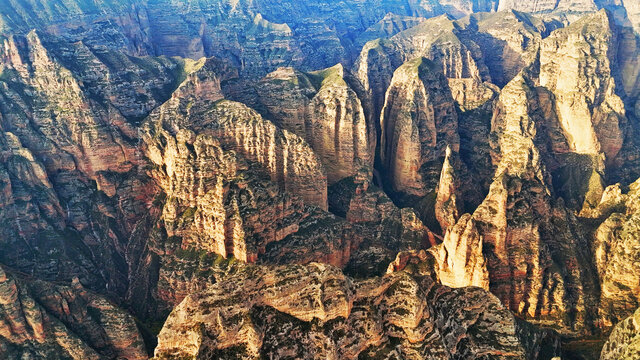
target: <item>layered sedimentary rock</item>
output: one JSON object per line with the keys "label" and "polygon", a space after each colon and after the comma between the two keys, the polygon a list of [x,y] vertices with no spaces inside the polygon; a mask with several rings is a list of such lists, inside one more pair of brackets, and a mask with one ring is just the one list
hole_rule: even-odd
{"label": "layered sedimentary rock", "polygon": [[[223,64],[208,60],[185,81],[170,100],[150,114],[148,122],[149,136],[153,137],[155,133],[165,130],[174,135],[181,129],[191,130],[199,134],[207,134],[217,139],[225,149],[235,151],[248,160],[261,164],[274,181],[283,189],[299,195],[311,205],[315,205],[326,209],[326,177],[324,168],[313,151],[303,139],[288,131],[280,129],[251,109],[239,103],[221,100],[220,79],[226,70],[220,68]],[[162,165],[161,159],[153,159],[164,152],[160,150],[149,149],[149,156],[157,165]]]}
{"label": "layered sedimentary rock", "polygon": [[[400,210],[379,191],[370,197],[374,208],[365,209],[369,202],[362,205],[366,215],[344,219],[325,212],[327,187],[323,167],[315,153],[304,140],[293,133],[278,127],[244,105],[224,99],[219,85],[226,78],[235,76],[224,63],[211,59],[191,64],[184,80],[170,100],[152,112],[144,123],[142,132],[143,150],[151,163],[144,167],[159,189],[147,216],[139,225],[133,235],[130,258],[139,258],[140,262],[129,264],[133,280],[126,297],[139,313],[164,314],[188,295],[222,279],[236,261],[272,264],[323,262],[364,274],[374,273],[394,258],[395,251],[419,248],[429,241],[429,232],[412,212]],[[360,252],[381,252],[384,256],[359,262],[356,255]],[[366,167],[355,175],[361,182],[367,183],[372,171]],[[368,185],[363,185],[364,190],[341,194],[350,197],[365,191]],[[310,79],[325,79],[324,74],[308,74]],[[384,205],[374,206],[380,197],[384,199]]]}
{"label": "layered sedimentary rock", "polygon": [[[542,155],[536,144],[545,134],[536,130],[541,119],[531,107],[538,103],[530,100],[536,93],[523,76],[518,76],[503,89],[493,122],[493,130],[498,139],[497,172],[496,177],[486,198],[473,215],[480,233],[483,237],[483,247],[489,273],[491,291],[513,310],[523,316],[567,329],[578,329],[593,322],[585,307],[593,305],[596,286],[593,270],[589,265],[589,254],[584,235],[576,229],[577,220],[566,208],[551,197],[549,179]],[[558,271],[558,267],[568,270]]]}
{"label": "layered sedimentary rock", "polygon": [[[145,357],[130,317],[81,286],[102,292],[132,310],[145,327],[155,327],[186,297],[163,332],[159,357],[174,353],[188,331],[186,355],[222,357],[235,355],[321,357],[424,357],[428,355],[472,358],[487,355],[535,358],[546,333],[509,316],[505,308],[526,319],[577,336],[605,331],[639,307],[636,235],[638,184],[625,185],[638,178],[637,118],[640,113],[637,6],[627,1],[572,1],[524,3],[489,1],[293,1],[271,2],[231,1],[184,4],[173,1],[113,1],[101,5],[78,0],[65,2],[65,11],[49,2],[11,2],[1,6],[0,85],[0,261],[24,275],[4,275],[17,290],[6,297],[8,323],[0,337],[0,351],[28,356]],[[471,15],[460,20],[438,14],[462,15],[499,6],[535,12],[541,19],[518,11]],[[221,59],[189,60],[133,54],[181,55],[195,58],[217,54]],[[453,287],[478,286],[492,291],[499,301],[477,289],[447,289],[438,283]],[[33,280],[24,276],[67,282],[71,287]],[[612,340],[604,353],[617,354],[619,340]],[[288,266],[317,262],[334,265],[353,279],[326,265]],[[343,291],[338,303],[332,302],[334,285]],[[578,20],[578,16],[602,7],[610,8]],[[185,309],[194,309],[197,317],[186,320]],[[463,318],[483,321],[468,328]],[[348,66],[367,40],[352,70]],[[17,317],[18,304],[29,313]]]}
{"label": "layered sedimentary rock", "polygon": [[448,1],[444,3],[432,0],[407,3],[395,0],[384,0],[320,2],[316,1],[301,3],[289,0],[282,2],[220,1],[209,4],[185,4],[164,0],[112,1],[101,5],[87,0],[74,0],[66,2],[64,8],[39,0],[28,5],[21,2],[12,2],[3,7],[0,29],[4,32],[25,32],[36,28],[77,41],[124,50],[133,55],[153,55],[182,56],[196,59],[202,56],[216,56],[233,61],[245,75],[261,76],[281,66],[293,64],[306,70],[323,68],[339,62],[349,62],[360,49],[360,42],[353,40],[391,12],[404,16],[427,17],[448,13],[458,17],[474,11],[488,11],[495,8],[493,1]]}
{"label": "layered sedimentary rock", "polygon": [[532,2],[520,2],[512,0],[503,0],[499,2],[498,10],[516,10],[524,12],[535,13],[551,12],[555,10],[576,12],[580,13],[591,12],[598,10],[598,8],[594,0],[563,0],[559,1],[551,0],[547,0]]}
{"label": "layered sedimentary rock", "polygon": [[[486,259],[491,291],[514,311],[537,321],[559,324],[561,318],[566,330],[584,329],[602,320],[587,311],[597,303],[598,288],[585,233],[576,228],[578,221],[561,202],[554,201],[554,189],[576,207],[582,206],[581,199],[595,207],[603,191],[602,184],[603,159],[615,158],[624,144],[626,124],[624,103],[616,94],[613,72],[617,65],[608,48],[609,44],[615,49],[615,29],[606,12],[601,12],[555,32],[542,42],[539,67],[534,63],[502,89],[492,123],[492,131],[496,140],[492,145],[496,175],[487,197],[472,216],[483,239],[483,254]],[[576,46],[587,46],[590,52],[599,51],[601,56],[573,56],[576,65],[557,65],[557,52],[570,51]],[[586,176],[581,180],[572,174],[581,166],[586,168]],[[572,36],[584,41],[558,42]],[[580,61],[595,62],[592,66],[580,65]],[[571,132],[589,131],[591,135],[577,134]],[[564,93],[562,83],[571,82]],[[573,71],[571,76],[559,75],[563,72]],[[601,69],[595,73],[585,69]],[[583,143],[576,144],[574,137]],[[624,300],[619,306],[626,307]],[[628,307],[635,308],[635,302]]]}
{"label": "layered sedimentary rock", "polygon": [[[490,356],[519,359],[525,359],[531,350],[525,347],[516,334],[517,326],[513,318],[492,296],[480,289],[472,288],[453,290],[436,284],[430,274],[420,268],[388,274],[382,278],[360,281],[355,281],[344,276],[336,269],[322,264],[311,264],[307,266],[290,266],[271,268],[249,266],[206,291],[189,296],[172,312],[159,336],[159,343],[155,353],[156,358],[237,357],[257,358],[266,354],[275,358],[297,357],[302,358],[423,358],[427,356],[435,358],[449,358],[454,354],[469,359]],[[235,286],[240,282],[253,285],[242,288]],[[464,340],[452,334],[465,334]]]}
{"label": "layered sedimentary rock", "polygon": [[441,229],[445,231],[455,224],[459,218],[462,207],[460,203],[462,199],[458,200],[460,186],[459,179],[453,166],[453,155],[450,147],[447,147],[444,162],[442,168],[437,190],[435,205],[435,216],[440,225]]}
{"label": "layered sedimentary rock", "polygon": [[485,258],[483,254],[483,239],[479,232],[476,224],[470,215],[465,214],[455,226],[449,228],[445,235],[442,243],[429,249],[436,261],[436,265],[435,269],[441,283],[444,285],[457,288],[468,286],[475,286],[489,290],[489,275]]}
{"label": "layered sedimentary rock", "polygon": [[356,93],[345,81],[345,69],[339,64],[331,68],[306,74],[287,68],[280,69],[270,74],[257,85],[259,108],[264,107],[266,117],[274,120],[276,124],[304,138],[318,155],[327,172],[327,180],[330,185],[344,178],[352,176],[362,170],[372,170],[375,144],[375,136],[373,126],[367,124],[363,107]]}
{"label": "layered sedimentary rock", "polygon": [[640,305],[640,300],[638,296],[639,272],[637,259],[639,255],[640,245],[638,241],[638,216],[640,209],[640,183],[634,182],[627,194],[623,194],[618,184],[607,188],[594,217],[603,217],[607,219],[596,229],[593,253],[600,280],[601,295],[600,302],[600,315],[605,326],[610,326],[625,318]]}
{"label": "layered sedimentary rock", "polygon": [[452,145],[457,157],[458,149],[462,167],[460,177],[465,186],[460,189],[467,204],[459,204],[463,207],[472,209],[480,203],[488,190],[493,172],[488,146],[490,129],[490,120],[499,88],[487,82],[492,81],[502,86],[536,59],[541,38],[541,32],[547,31],[543,23],[524,14],[511,12],[492,15],[476,15],[457,21],[444,17],[433,18],[423,22],[386,40],[373,41],[366,44],[353,69],[365,90],[365,102],[373,111],[372,119],[377,122],[382,115],[386,97],[395,70],[407,61],[422,56],[431,59],[447,78],[447,86],[458,108],[458,128],[460,146]]}
{"label": "layered sedimentary rock", "polygon": [[[555,31],[543,43],[540,55],[541,68],[540,77],[540,85],[550,90],[555,96],[555,105],[557,114],[570,146],[570,150],[580,154],[604,154],[609,162],[615,159],[623,145],[625,137],[624,129],[626,122],[624,103],[615,92],[615,80],[611,74],[613,65],[607,55],[616,50],[608,48],[615,46],[609,18],[606,12],[602,11],[595,15],[586,17],[566,28]],[[595,48],[601,56],[585,56],[585,51],[593,52]]]}
{"label": "layered sedimentary rock", "polygon": [[69,286],[56,285],[38,280],[28,280],[7,272],[0,266],[0,354],[3,358],[94,359],[109,358],[142,359],[147,357],[145,345],[132,316],[119,309],[103,297],[89,292],[82,287],[77,279]]}
{"label": "layered sedimentary rock", "polygon": [[384,38],[388,38],[398,33],[413,27],[426,20],[425,18],[421,17],[403,16],[392,13],[388,13],[378,22],[363,32],[356,40],[356,44],[360,49],[369,41]]}
{"label": "layered sedimentary rock", "polygon": [[320,260],[325,263],[344,268],[346,273],[356,277],[368,277],[383,274],[389,264],[395,257],[398,251],[419,249],[435,243],[434,235],[420,220],[414,211],[408,208],[402,209],[396,207],[386,194],[370,183],[368,173],[364,172],[357,176],[344,179],[329,188],[329,200],[330,210],[338,216],[315,212],[300,222],[298,231],[288,236],[281,241],[272,243],[267,246],[265,254],[260,257],[262,263],[271,264],[309,263]]}
{"label": "layered sedimentary rock", "polygon": [[457,115],[446,78],[433,62],[422,57],[405,64],[396,70],[387,93],[381,117],[380,159],[388,176],[386,180],[394,192],[422,197],[435,190],[441,165],[440,160],[445,154],[445,150],[449,147],[455,151],[459,150],[459,137],[457,131]]}
{"label": "layered sedimentary rock", "polygon": [[0,213],[3,223],[12,225],[2,227],[2,247],[15,250],[0,252],[3,262],[17,269],[45,279],[70,281],[75,275],[85,284],[95,289],[101,288],[120,293],[125,291],[126,277],[120,264],[124,259],[126,233],[132,229],[143,211],[146,191],[144,176],[140,176],[136,167],[141,158],[136,146],[137,131],[133,125],[152,108],[166,99],[174,88],[184,62],[176,59],[132,59],[121,53],[103,49],[97,50],[81,44],[60,43],[32,32],[25,36],[11,36],[3,40],[1,65],[2,71],[0,110],[2,120],[3,208]]}
{"label": "layered sedimentary rock", "polygon": [[459,21],[462,30],[459,35],[464,43],[472,47],[477,44],[480,56],[475,59],[487,66],[492,83],[502,87],[517,75],[522,69],[536,60],[542,37],[555,28],[528,14],[515,11],[503,11],[490,14],[484,13],[474,14]]}

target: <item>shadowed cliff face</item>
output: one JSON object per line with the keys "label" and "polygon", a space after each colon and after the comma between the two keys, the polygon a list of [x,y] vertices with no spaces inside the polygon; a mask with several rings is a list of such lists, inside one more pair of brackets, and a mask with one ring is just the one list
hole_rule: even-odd
{"label": "shadowed cliff face", "polygon": [[624,1],[331,1],[42,1],[0,4],[0,325],[0,357],[99,358],[145,358],[155,349],[156,358],[425,358],[550,358],[561,353],[558,332],[568,337],[600,336],[615,327],[602,358],[623,358],[634,351],[633,313],[638,307],[637,226],[639,162],[640,74],[637,5]]}
{"label": "shadowed cliff face", "polygon": [[147,354],[142,337],[133,318],[102,297],[85,290],[76,278],[69,286],[56,285],[39,280],[28,279],[8,273],[0,267],[0,316],[3,320],[0,330],[0,352],[7,358],[79,358],[90,359],[113,358],[145,358]]}

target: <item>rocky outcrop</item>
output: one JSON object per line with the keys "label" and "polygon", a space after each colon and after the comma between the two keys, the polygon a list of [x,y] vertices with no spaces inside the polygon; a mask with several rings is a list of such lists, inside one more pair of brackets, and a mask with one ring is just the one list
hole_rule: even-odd
{"label": "rocky outcrop", "polygon": [[[483,247],[490,278],[490,290],[514,311],[528,318],[533,318],[544,323],[564,324],[565,329],[576,329],[591,323],[590,314],[586,312],[586,306],[593,306],[596,287],[593,270],[589,265],[589,256],[584,235],[576,229],[578,221],[562,204],[554,201],[551,196],[548,174],[541,154],[536,144],[545,134],[537,132],[538,121],[542,121],[532,109],[536,93],[522,76],[518,76],[504,88],[493,121],[493,130],[498,139],[499,155],[493,158],[497,160],[497,174],[486,199],[474,213],[473,217],[483,238]],[[558,268],[567,269],[561,272]]]}
{"label": "rocky outcrop", "polygon": [[[242,104],[222,99],[220,84],[228,69],[224,63],[212,59],[193,63],[186,77],[171,99],[150,114],[142,128],[143,151],[151,162],[145,169],[159,189],[147,216],[133,236],[132,254],[129,258],[139,258],[140,262],[129,265],[134,279],[127,294],[128,301],[140,312],[152,317],[166,313],[186,296],[224,278],[236,261],[272,264],[306,263],[320,261],[349,269],[355,273],[366,274],[373,273],[393,259],[395,251],[419,248],[429,241],[429,232],[412,211],[399,209],[380,191],[365,195],[371,173],[366,168],[355,175],[363,188],[347,195],[353,197],[344,213],[346,221],[322,210],[327,186],[322,174],[323,168],[312,149],[297,135],[281,129]],[[358,259],[360,253],[383,254],[377,259]],[[307,74],[303,79],[312,79],[320,74]],[[361,214],[356,209],[359,203]]]}
{"label": "rocky outcrop", "polygon": [[514,10],[532,13],[539,13],[550,12],[555,10],[565,12],[571,12],[584,13],[596,11],[598,8],[594,0],[563,0],[559,1],[551,0],[546,0],[534,2],[520,2],[513,0],[501,0],[499,3],[498,10]]}
{"label": "rocky outcrop", "polygon": [[270,244],[261,258],[263,263],[272,264],[308,263],[320,260],[325,263],[344,268],[345,273],[355,277],[366,278],[375,275],[382,275],[388,265],[395,257],[398,251],[415,250],[435,244],[434,234],[420,221],[414,210],[408,208],[402,209],[396,207],[386,194],[370,183],[368,174],[364,172],[357,176],[344,179],[329,188],[329,196],[330,210],[339,216],[329,215],[325,213],[315,212],[301,222],[297,232],[288,236],[281,241]]}
{"label": "rocky outcrop", "polygon": [[632,359],[640,357],[640,309],[631,316],[620,322],[613,330],[603,348],[600,358],[602,360],[611,360]]}
{"label": "rocky outcrop", "polygon": [[244,75],[258,78],[281,66],[291,65],[308,70],[324,68],[341,62],[349,63],[361,48],[361,43],[355,40],[389,13],[414,17],[431,17],[447,13],[459,17],[474,11],[488,11],[495,8],[495,1],[457,0],[443,2],[431,0],[407,3],[395,0],[337,1],[331,3],[316,1],[301,3],[290,0],[279,2],[261,2],[224,0],[211,4],[195,4],[189,6],[165,0],[156,1],[138,0],[128,2],[116,1],[105,4],[84,0],[70,0],[62,8],[41,0],[37,0],[29,5],[17,2],[8,3],[0,17],[0,31],[4,33],[27,32],[35,27],[66,38],[71,42],[79,42],[127,51],[131,55],[161,55],[197,58],[215,56],[232,61]]}
{"label": "rocky outcrop", "polygon": [[483,253],[483,239],[479,232],[475,223],[470,215],[465,214],[455,226],[449,228],[445,235],[442,243],[428,250],[434,257],[436,261],[436,265],[435,269],[439,279],[443,285],[456,288],[470,286],[480,287],[489,290],[489,274],[487,270],[486,263]]}
{"label": "rocky outcrop", "polygon": [[640,246],[637,240],[637,227],[640,201],[640,183],[636,182],[630,186],[628,194],[622,194],[619,185],[612,186],[607,189],[597,209],[597,217],[603,217],[607,219],[596,229],[593,253],[600,280],[601,295],[600,302],[600,315],[604,326],[612,326],[626,317],[640,305],[640,299],[638,295],[639,272],[637,260]]}
{"label": "rocky outcrop", "polygon": [[148,358],[145,345],[133,317],[115,306],[105,299],[84,289],[77,279],[71,286],[61,286],[37,280],[28,280],[7,272],[0,266],[0,355],[4,358],[96,359],[107,358],[138,359]]}
{"label": "rocky outcrop", "polygon": [[[353,68],[365,91],[365,102],[373,111],[372,119],[377,122],[385,104],[386,94],[389,90],[394,71],[407,61],[421,56],[431,59],[447,78],[447,86],[458,110],[457,131],[460,137],[459,144],[452,145],[457,157],[458,147],[462,165],[460,177],[464,186],[461,190],[467,203],[464,207],[475,208],[482,200],[488,190],[493,172],[488,146],[490,129],[490,120],[499,88],[487,82],[494,81],[502,86],[526,66],[536,59],[542,32],[546,29],[543,23],[520,13],[503,13],[492,15],[477,15],[458,21],[445,17],[429,19],[388,39],[368,42]],[[502,53],[501,58],[495,55]]]}
{"label": "rocky outcrop", "polygon": [[445,158],[442,168],[437,191],[435,206],[435,216],[440,225],[441,229],[445,231],[455,224],[459,218],[462,207],[460,205],[461,200],[458,200],[460,186],[458,177],[452,163],[452,155],[451,147],[447,146]]}
{"label": "rocky outcrop", "polygon": [[[327,205],[326,190],[327,186],[325,170],[313,151],[304,140],[292,133],[278,128],[272,123],[264,119],[253,110],[239,103],[221,100],[220,79],[225,70],[219,69],[220,64],[208,60],[184,82],[170,100],[150,114],[147,127],[148,138],[153,138],[157,132],[165,130],[175,135],[182,129],[193,131],[198,134],[207,134],[217,139],[222,147],[228,150],[235,151],[248,160],[261,164],[272,180],[279,184],[282,189],[300,195],[310,205],[315,205],[325,209]],[[151,149],[147,150],[152,161],[161,166],[164,162],[158,157],[163,155],[162,149]]]}
{"label": "rocky outcrop", "polygon": [[405,64],[396,70],[385,99],[385,105],[382,111],[381,122],[380,159],[389,176],[386,180],[394,192],[421,197],[435,191],[441,166],[440,159],[444,157],[448,145],[456,152],[459,148],[459,137],[457,131],[457,116],[453,100],[445,78],[434,63],[424,58],[419,58]]}
{"label": "rocky outcrop", "polygon": [[[543,43],[540,56],[541,69],[540,76],[540,85],[547,88],[555,95],[556,111],[570,146],[570,150],[582,154],[598,154],[602,152],[610,163],[617,156],[624,143],[626,121],[624,104],[615,91],[615,80],[611,74],[612,64],[608,57],[610,52],[609,45],[614,41],[609,18],[607,12],[601,11],[595,15],[586,17],[566,28],[554,32]],[[596,50],[600,56],[585,56],[585,51],[592,52]],[[559,61],[560,58],[571,59],[566,61]]]}
{"label": "rocky outcrop", "polygon": [[[238,353],[258,356],[339,357],[438,357],[535,357],[550,331],[541,332],[508,314],[575,336],[604,332],[639,306],[636,258],[637,186],[639,152],[635,139],[639,111],[637,12],[631,3],[620,1],[572,1],[523,3],[490,1],[223,1],[185,5],[174,1],[112,1],[107,4],[70,0],[61,7],[35,0],[30,8],[14,0],[1,10],[0,69],[0,261],[21,275],[4,276],[18,289],[7,297],[7,324],[0,339],[0,351],[39,357],[67,354],[72,357],[144,357],[129,316],[90,291],[96,291],[122,303],[142,321],[137,326],[155,328],[182,301],[165,330],[158,356],[170,355],[187,338],[186,355],[228,357]],[[539,18],[515,10],[453,19],[475,11],[499,7],[533,11]],[[140,55],[182,55],[200,60]],[[184,309],[193,309],[196,316],[188,320]],[[354,67],[349,66],[366,40]],[[488,289],[496,298],[469,285]]]}
{"label": "rocky outcrop", "polygon": [[[528,353],[517,336],[515,319],[490,295],[478,288],[450,289],[436,284],[429,274],[417,269],[397,272],[371,280],[355,281],[344,276],[336,269],[322,264],[311,264],[307,266],[288,266],[272,268],[249,266],[206,291],[189,296],[172,312],[161,332],[155,354],[156,358],[237,357],[258,358],[263,353],[274,357],[333,358],[380,357],[423,358],[427,355],[436,358],[449,358],[454,354],[470,359],[486,356],[497,356],[504,358],[525,359]],[[464,341],[452,334],[465,334]],[[238,283],[246,284],[239,288]]]}
{"label": "rocky outcrop", "polygon": [[136,148],[137,131],[134,124],[154,106],[165,100],[176,85],[178,74],[184,65],[184,61],[165,59],[132,60],[124,54],[103,49],[97,50],[81,44],[67,44],[31,31],[27,36],[11,36],[3,40],[1,61],[2,73],[0,104],[2,156],[3,207],[0,214],[3,223],[14,225],[2,227],[1,245],[16,252],[1,252],[1,260],[6,264],[42,279],[71,281],[76,276],[89,288],[124,293],[127,281],[121,265],[124,256],[127,233],[133,228],[145,206],[146,195],[152,188],[146,186],[145,176],[137,171],[142,158]]}
{"label": "rocky outcrop", "polygon": [[315,72],[304,74],[289,68],[284,68],[270,74],[258,84],[256,89],[259,99],[259,107],[264,107],[266,117],[274,120],[275,124],[304,138],[318,155],[327,172],[327,182],[331,185],[364,169],[370,171],[373,166],[373,154],[375,146],[375,136],[373,127],[367,124],[363,107],[356,93],[345,81],[345,69],[339,64],[331,68]]}
{"label": "rocky outcrop", "polygon": [[356,40],[357,48],[361,49],[367,42],[378,39],[389,38],[400,32],[407,30],[417,25],[426,20],[425,18],[421,17],[403,16],[392,13],[388,13],[378,22],[363,32]]}
{"label": "rocky outcrop", "polygon": [[502,88],[512,79],[519,74],[522,69],[536,60],[543,36],[552,31],[554,27],[531,15],[515,11],[503,11],[495,13],[482,13],[474,14],[458,22],[461,29],[459,36],[464,43],[471,48],[478,47],[475,58],[476,62],[486,65],[492,83]]}

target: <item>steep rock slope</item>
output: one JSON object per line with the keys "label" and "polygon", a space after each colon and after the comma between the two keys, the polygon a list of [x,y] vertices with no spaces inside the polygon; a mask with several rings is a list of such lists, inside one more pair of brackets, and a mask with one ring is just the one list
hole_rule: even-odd
{"label": "steep rock slope", "polygon": [[638,296],[638,285],[640,280],[638,276],[638,260],[640,244],[638,244],[637,229],[640,197],[639,189],[640,183],[636,182],[631,185],[628,193],[623,194],[619,184],[607,188],[593,217],[607,219],[596,229],[593,253],[600,278],[601,296],[599,310],[604,323],[610,326],[625,318],[640,305],[640,300]]}
{"label": "steep rock slope", "polygon": [[[16,2],[2,4],[3,27],[24,33],[1,38],[0,69],[0,262],[37,278],[79,283],[120,300],[145,321],[161,321],[181,300],[195,301],[204,289],[228,286],[245,261],[271,264],[325,262],[358,279],[381,275],[393,259],[392,269],[433,268],[437,282],[453,287],[478,286],[490,290],[515,315],[575,336],[606,330],[638,307],[636,236],[637,184],[605,188],[606,183],[638,179],[637,121],[640,107],[638,37],[628,26],[638,23],[631,2],[536,2],[529,11],[550,14],[544,21],[517,11],[473,15],[457,21],[447,16],[424,20],[417,17],[448,13],[458,16],[482,8],[496,8],[497,2],[367,1],[313,2],[225,1],[206,4],[169,1],[107,2],[104,7],[82,1],[34,2],[31,10]],[[256,321],[244,329],[258,335],[257,339],[233,338],[218,349],[190,347],[191,354],[229,355],[228,351],[329,356],[424,355],[427,348],[477,354],[479,343],[456,345],[417,336],[416,325],[405,333],[373,316],[375,347],[358,338],[352,350],[324,332],[338,327],[354,329],[349,306],[339,308],[345,320],[324,314],[332,305],[314,307],[310,312],[331,320],[328,326],[288,312],[261,298],[257,309],[241,308],[244,318],[288,319],[294,330],[292,345],[275,329]],[[139,344],[97,345],[101,340],[77,338],[88,345],[58,346],[47,335],[41,343],[7,348],[38,352],[79,351],[85,357],[138,353]],[[533,356],[523,337],[512,342],[511,327],[499,337],[513,344],[513,356]],[[226,60],[135,57],[129,54],[219,55]],[[334,269],[331,275],[350,285],[373,283],[378,290],[387,279],[351,280]],[[355,48],[371,35],[386,38],[367,42],[351,73],[345,65],[351,61]],[[386,309],[377,293],[362,295],[378,313]],[[322,276],[325,266],[309,265],[303,278]],[[463,293],[461,302],[485,301],[466,290],[445,290]],[[578,16],[606,5],[615,12],[602,11],[576,21]],[[388,16],[375,25],[388,8],[413,17]],[[287,268],[249,267],[273,275]],[[208,326],[227,331],[229,326],[207,318]],[[195,337],[210,339],[209,334],[191,329]],[[250,344],[244,348],[231,347],[236,340]],[[317,338],[325,339],[327,346],[315,346]],[[441,307],[447,314],[458,302]],[[30,25],[41,29],[26,34]],[[287,348],[278,353],[274,343]],[[454,321],[445,313],[443,323]]]}
{"label": "steep rock slope", "polygon": [[266,117],[273,120],[275,124],[304,138],[318,155],[327,172],[327,182],[331,185],[344,178],[353,176],[360,171],[371,171],[373,164],[373,150],[375,146],[374,128],[367,123],[364,110],[356,92],[345,81],[346,74],[342,65],[338,64],[332,68],[305,74],[289,68],[283,68],[271,73],[256,85],[258,100],[257,108],[263,108]]}
{"label": "steep rock slope", "polygon": [[182,129],[191,130],[199,134],[205,132],[219,140],[221,145],[240,154],[249,160],[260,163],[275,181],[284,189],[299,195],[309,203],[327,209],[326,190],[327,186],[325,171],[312,149],[300,137],[285,130],[280,129],[246,106],[228,101],[217,101],[222,99],[219,84],[218,73],[224,74],[225,70],[217,68],[222,65],[208,60],[186,80],[170,100],[150,114],[147,127],[151,137],[162,129],[174,134]]}
{"label": "steep rock slope", "polygon": [[2,227],[2,247],[13,250],[0,252],[3,263],[43,279],[69,281],[75,276],[93,289],[105,288],[109,291],[124,292],[127,280],[122,268],[127,232],[133,228],[145,206],[144,200],[148,190],[145,178],[136,168],[142,158],[136,148],[137,131],[134,124],[154,106],[168,98],[178,80],[184,61],[175,59],[133,59],[121,53],[90,48],[81,44],[62,44],[32,32],[25,36],[14,36],[4,39],[2,47],[2,75],[0,100],[3,206],[0,216],[4,224],[12,224]]}
{"label": "steep rock slope", "polygon": [[531,2],[520,2],[513,0],[503,0],[499,2],[498,10],[516,10],[524,12],[535,13],[551,12],[555,10],[563,12],[570,12],[583,13],[596,11],[598,8],[594,0],[563,0],[559,1],[551,0],[552,1],[547,0]]}
{"label": "steep rock slope", "polygon": [[142,359],[147,357],[143,339],[132,316],[128,315],[105,299],[82,288],[77,278],[70,286],[55,285],[38,280],[28,280],[7,272],[0,266],[0,354],[3,358],[96,359],[109,358]]}
{"label": "steep rock slope", "polygon": [[162,55],[198,58],[202,56],[217,56],[234,62],[244,75],[261,76],[281,66],[292,64],[309,70],[327,67],[339,62],[350,62],[355,52],[359,51],[359,43],[352,40],[392,12],[399,15],[429,17],[446,13],[459,17],[474,11],[487,11],[495,8],[493,2],[464,0],[447,1],[423,0],[411,2],[396,0],[339,1],[331,2],[268,1],[226,0],[209,3],[191,3],[162,0],[109,1],[98,3],[88,0],[76,0],[57,2],[36,0],[27,2],[12,1],[3,4],[0,21],[0,31],[5,33],[24,32],[37,28],[77,41],[124,50],[133,55]]}
{"label": "steep rock slope", "polygon": [[[616,50],[608,48],[615,46],[613,30],[607,13],[600,12],[596,15],[586,17],[566,28],[555,31],[543,43],[540,55],[541,68],[540,77],[540,85],[550,90],[555,96],[555,105],[559,120],[569,142],[570,150],[582,154],[596,154],[603,152],[609,162],[617,156],[624,142],[625,135],[621,129],[625,128],[626,122],[624,105],[621,98],[616,95],[615,82],[611,72],[613,65],[608,55]],[[586,56],[582,54],[595,52],[601,56]]]}
{"label": "steep rock slope", "polygon": [[531,103],[527,97],[536,94],[520,75],[504,88],[493,121],[493,131],[498,140],[499,151],[496,176],[487,197],[473,215],[483,239],[492,291],[514,311],[525,316],[572,328],[581,327],[589,323],[584,302],[595,290],[592,269],[588,268],[589,255],[586,251],[586,240],[578,230],[576,218],[560,203],[556,203],[551,195],[549,179],[542,157],[536,145],[536,122],[541,118],[528,115]]}
{"label": "steep rock slope", "polygon": [[[365,274],[386,266],[398,250],[417,249],[429,240],[429,232],[411,211],[398,209],[380,192],[369,195],[373,208],[362,207],[366,214],[341,219],[323,210],[327,207],[327,185],[322,164],[310,146],[300,137],[275,125],[244,105],[223,99],[220,85],[226,78],[236,76],[224,62],[211,59],[194,63],[171,99],[151,113],[141,128],[142,150],[151,162],[143,167],[158,191],[147,213],[134,230],[127,254],[131,284],[127,293],[127,301],[139,313],[155,318],[165,314],[188,294],[221,280],[237,261],[270,264],[324,262]],[[374,248],[383,256],[359,262],[354,253]],[[366,169],[356,175],[359,181],[368,184],[371,171]],[[355,196],[361,192],[342,192],[342,196]],[[365,193],[368,185],[362,184]]]}
{"label": "steep rock slope", "polygon": [[474,286],[483,288],[489,291],[489,275],[485,258],[483,252],[483,239],[478,230],[476,223],[470,215],[466,214],[458,222],[448,229],[441,244],[431,247],[428,251],[435,257],[435,269],[441,283],[446,286],[457,287]]}
{"label": "steep rock slope", "polygon": [[459,148],[459,138],[457,128],[457,114],[446,79],[433,62],[420,58],[406,63],[395,71],[387,93],[381,117],[381,129],[380,158],[384,169],[388,174],[386,180],[394,192],[421,197],[436,190],[441,165],[439,160],[444,157],[447,146],[457,152]]}
{"label": "steep rock slope", "polygon": [[[426,57],[434,62],[436,71],[441,71],[447,79],[447,87],[454,101],[457,135],[460,141],[450,141],[455,156],[463,160],[455,165],[461,168],[460,178],[465,186],[461,188],[466,204],[459,204],[464,208],[473,209],[480,203],[488,190],[493,171],[488,147],[491,118],[496,97],[499,89],[489,83],[495,76],[497,84],[508,81],[524,67],[535,60],[541,37],[540,32],[546,29],[544,25],[523,14],[513,13],[502,13],[494,15],[476,15],[457,21],[444,17],[430,19],[389,39],[369,42],[364,48],[354,66],[354,72],[363,86],[367,106],[373,110],[372,121],[378,123],[383,115],[383,107],[394,106],[387,98],[394,72],[408,61],[421,57]],[[435,174],[440,172],[439,165],[434,164]],[[396,98],[399,107],[405,100]],[[503,57],[496,57],[496,53],[502,53]],[[517,32],[504,30],[516,28]],[[386,151],[380,147],[380,152]],[[385,140],[381,135],[381,142]]]}

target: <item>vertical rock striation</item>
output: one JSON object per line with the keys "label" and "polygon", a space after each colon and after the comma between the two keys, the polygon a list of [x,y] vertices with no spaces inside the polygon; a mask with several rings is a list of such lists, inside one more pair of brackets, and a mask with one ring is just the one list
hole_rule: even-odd
{"label": "vertical rock striation", "polygon": [[345,81],[345,69],[339,64],[331,68],[306,74],[290,69],[284,68],[270,74],[256,86],[260,105],[265,108],[265,116],[274,120],[275,124],[304,138],[318,155],[327,172],[327,182],[331,185],[342,179],[356,175],[360,170],[371,171],[373,164],[373,153],[375,146],[374,130],[367,123],[361,102],[356,93]]}
{"label": "vertical rock striation", "polygon": [[389,186],[394,192],[422,197],[435,190],[440,166],[440,160],[444,155],[448,145],[456,152],[459,147],[459,139],[457,131],[457,115],[446,79],[433,62],[423,58],[419,58],[405,64],[396,70],[387,93],[381,117],[381,129],[380,158],[388,177]]}

